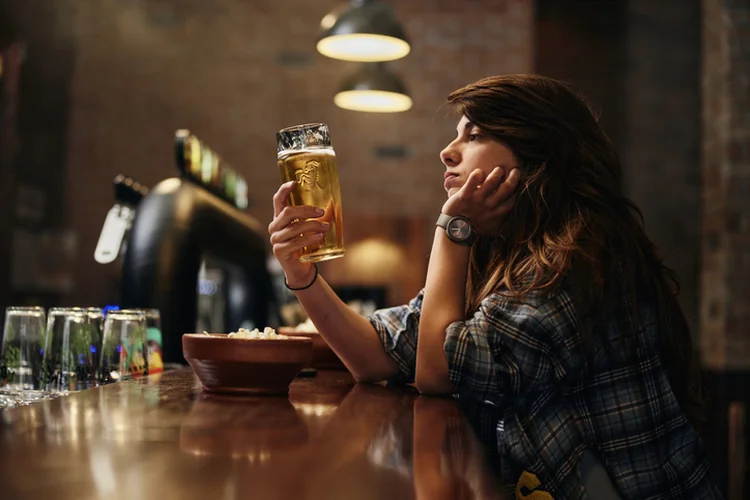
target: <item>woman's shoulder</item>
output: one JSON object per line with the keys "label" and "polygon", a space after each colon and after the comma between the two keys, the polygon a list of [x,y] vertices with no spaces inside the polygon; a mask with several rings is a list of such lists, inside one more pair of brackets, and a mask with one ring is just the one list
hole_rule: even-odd
{"label": "woman's shoulder", "polygon": [[572,309],[573,304],[571,295],[567,289],[563,287],[558,287],[552,290],[533,290],[520,292],[515,292],[511,291],[506,288],[501,288],[487,296],[482,302],[482,307],[493,308],[499,308],[509,310],[518,310],[522,311],[526,314],[532,314],[536,316],[542,316],[559,314]]}
{"label": "woman's shoulder", "polygon": [[500,293],[495,293],[487,297],[482,303],[480,313],[486,321],[485,325],[490,345],[503,345],[511,349],[515,360],[525,360],[538,367],[545,363],[552,363],[557,373],[572,372],[573,368],[580,365],[579,349],[581,341],[576,318],[570,294],[564,290],[558,290],[550,294],[536,291],[519,296]]}
{"label": "woman's shoulder", "polygon": [[489,322],[506,325],[510,323],[515,324],[519,328],[530,329],[561,333],[575,330],[576,319],[574,306],[569,292],[562,288],[550,292],[537,290],[518,295],[501,290],[491,294],[482,301],[480,308],[480,312],[487,317]]}

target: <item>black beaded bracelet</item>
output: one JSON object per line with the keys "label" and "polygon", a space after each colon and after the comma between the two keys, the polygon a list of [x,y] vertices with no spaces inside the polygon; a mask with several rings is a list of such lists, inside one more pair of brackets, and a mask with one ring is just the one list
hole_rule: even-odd
{"label": "black beaded bracelet", "polygon": [[287,282],[286,277],[284,279],[284,283],[287,289],[291,290],[292,291],[299,291],[304,290],[309,288],[316,282],[318,275],[318,269],[315,263],[313,265],[315,272],[315,273],[313,278],[309,284],[303,287],[297,288],[290,287]]}

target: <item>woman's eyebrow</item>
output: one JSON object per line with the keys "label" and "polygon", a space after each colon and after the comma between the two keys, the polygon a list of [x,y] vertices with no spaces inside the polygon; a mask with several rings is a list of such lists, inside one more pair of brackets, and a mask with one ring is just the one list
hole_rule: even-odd
{"label": "woman's eyebrow", "polygon": [[[474,123],[470,121],[466,122],[463,128],[464,132],[466,130],[472,129],[470,128],[474,127]],[[460,135],[461,135],[462,131],[461,128],[457,128],[457,134]]]}

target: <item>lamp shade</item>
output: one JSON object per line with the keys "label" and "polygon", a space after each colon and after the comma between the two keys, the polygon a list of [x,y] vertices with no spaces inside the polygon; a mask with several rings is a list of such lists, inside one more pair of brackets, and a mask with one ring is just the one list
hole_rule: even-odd
{"label": "lamp shade", "polygon": [[341,108],[355,111],[372,112],[402,112],[411,108],[413,103],[404,85],[396,75],[388,71],[383,63],[365,63],[360,69],[345,80],[341,88],[334,98],[335,104]]}
{"label": "lamp shade", "polygon": [[317,51],[330,58],[352,61],[371,62],[390,61],[405,57],[411,50],[407,39],[390,6],[378,0],[352,0],[350,4],[337,9],[325,16],[321,22],[322,33],[317,44]]}

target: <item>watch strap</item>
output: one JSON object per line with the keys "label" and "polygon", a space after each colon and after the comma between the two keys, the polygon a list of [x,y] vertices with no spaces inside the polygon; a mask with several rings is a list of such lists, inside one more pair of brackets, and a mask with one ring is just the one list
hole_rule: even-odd
{"label": "watch strap", "polygon": [[[441,213],[436,223],[436,226],[443,228],[446,232],[448,238],[455,243],[469,246],[473,245],[477,238],[477,234],[468,218],[461,216],[453,216]],[[470,228],[469,234],[465,240],[458,240],[449,233],[448,228],[448,223],[455,218],[462,219],[467,222]]]}
{"label": "watch strap", "polygon": [[447,229],[447,225],[448,223],[452,218],[452,216],[442,213],[441,213],[437,220],[436,225],[444,229]]}

